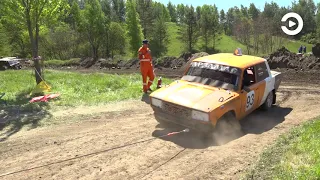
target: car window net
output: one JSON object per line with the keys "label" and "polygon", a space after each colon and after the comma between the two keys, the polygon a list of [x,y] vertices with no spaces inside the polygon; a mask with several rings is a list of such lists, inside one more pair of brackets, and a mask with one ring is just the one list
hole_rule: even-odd
{"label": "car window net", "polygon": [[182,80],[185,80],[191,82],[195,82],[215,87],[218,87],[231,90],[235,90],[235,89],[238,85],[238,81],[240,73],[240,69],[228,66],[210,63],[200,63],[196,64],[191,64],[191,65],[187,72],[183,77]]}

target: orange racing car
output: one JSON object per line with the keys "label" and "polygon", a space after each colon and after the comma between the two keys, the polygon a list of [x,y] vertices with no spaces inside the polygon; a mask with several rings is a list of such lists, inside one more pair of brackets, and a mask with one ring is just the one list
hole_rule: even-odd
{"label": "orange racing car", "polygon": [[230,53],[221,53],[198,58],[193,60],[186,70],[181,79],[159,89],[150,94],[151,104],[156,120],[161,123],[166,122],[170,122],[203,132],[210,132],[221,129],[221,124],[227,124],[227,128],[232,131],[240,131],[239,121],[252,112],[259,108],[267,110],[273,106],[276,102],[276,94],[282,78],[281,72],[271,71],[267,61],[260,57],[245,55],[237,55]]}

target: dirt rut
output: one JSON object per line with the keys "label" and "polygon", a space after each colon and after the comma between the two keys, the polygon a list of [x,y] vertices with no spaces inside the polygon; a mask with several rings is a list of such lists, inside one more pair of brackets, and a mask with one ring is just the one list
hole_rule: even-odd
{"label": "dirt rut", "polygon": [[[161,127],[153,117],[152,111],[149,105],[142,101],[130,101],[130,103],[120,103],[113,106],[120,110],[111,113],[105,112],[100,117],[66,125],[40,128],[29,131],[22,131],[12,136],[4,142],[0,142],[0,179],[122,179],[238,179],[244,171],[257,160],[260,153],[280,135],[286,132],[291,128],[298,125],[307,120],[320,115],[318,103],[320,96],[319,87],[311,86],[291,86],[284,83],[278,93],[278,104],[268,112],[256,111],[241,122],[245,135],[222,145],[218,145],[213,141],[203,141],[196,133],[187,133],[174,136],[137,143],[138,142],[162,135],[166,133],[184,129],[178,126],[170,127]],[[132,109],[129,111],[121,109]],[[114,108],[110,107],[110,112]]]}

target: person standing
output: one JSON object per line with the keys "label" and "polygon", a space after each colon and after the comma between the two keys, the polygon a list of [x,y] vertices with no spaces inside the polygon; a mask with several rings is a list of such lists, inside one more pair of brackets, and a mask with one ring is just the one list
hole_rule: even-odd
{"label": "person standing", "polygon": [[298,50],[298,53],[302,53],[303,49],[303,46],[301,45]]}
{"label": "person standing", "polygon": [[[152,91],[150,87],[152,84],[155,77],[153,68],[152,64],[152,60],[151,51],[149,48],[149,43],[146,39],[142,41],[142,47],[140,47],[138,51],[140,63],[140,70],[142,75],[143,85],[143,92],[145,93],[152,92]],[[149,78],[148,83],[147,82],[147,78]]]}
{"label": "person standing", "polygon": [[306,54],[306,50],[307,52],[306,47],[304,44],[303,49],[303,53]]}

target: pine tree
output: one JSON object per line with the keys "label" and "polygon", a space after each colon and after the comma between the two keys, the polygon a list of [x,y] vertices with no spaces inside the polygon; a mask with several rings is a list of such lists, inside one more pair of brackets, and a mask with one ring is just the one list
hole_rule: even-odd
{"label": "pine tree", "polygon": [[196,43],[199,36],[198,29],[197,30],[196,14],[193,6],[189,7],[190,6],[186,6],[184,7],[185,15],[184,22],[179,31],[180,31],[180,39],[184,42],[186,46],[188,51],[191,52],[194,50],[194,46]]}
{"label": "pine tree", "polygon": [[87,37],[92,49],[92,55],[95,61],[98,59],[99,54],[99,50],[107,33],[107,31],[106,27],[107,23],[106,18],[102,10],[100,2],[97,0],[91,0],[93,1],[88,1],[86,2],[84,11],[81,12],[81,16],[80,31],[81,32]]}
{"label": "pine tree", "polygon": [[141,26],[142,24],[144,38],[147,39],[151,30],[152,26],[153,17],[152,16],[152,9],[153,11],[152,5],[152,1],[150,0],[137,0],[137,11],[138,11],[141,22]]}
{"label": "pine tree", "polygon": [[127,0],[126,5],[126,16],[127,34],[129,38],[130,50],[133,54],[133,56],[136,56],[139,48],[141,44],[142,38],[143,37],[141,25],[140,24],[139,15],[136,10],[135,3],[131,0]]}
{"label": "pine tree", "polygon": [[167,27],[165,23],[165,19],[162,15],[161,17],[158,17],[154,24],[152,36],[151,43],[152,54],[156,57],[157,57],[161,56],[167,52],[167,46],[169,42],[168,36],[168,32]]}
{"label": "pine tree", "polygon": [[169,9],[169,13],[171,18],[171,22],[177,22],[177,15],[176,6],[174,5],[169,1],[168,5],[167,6],[168,11]]}

